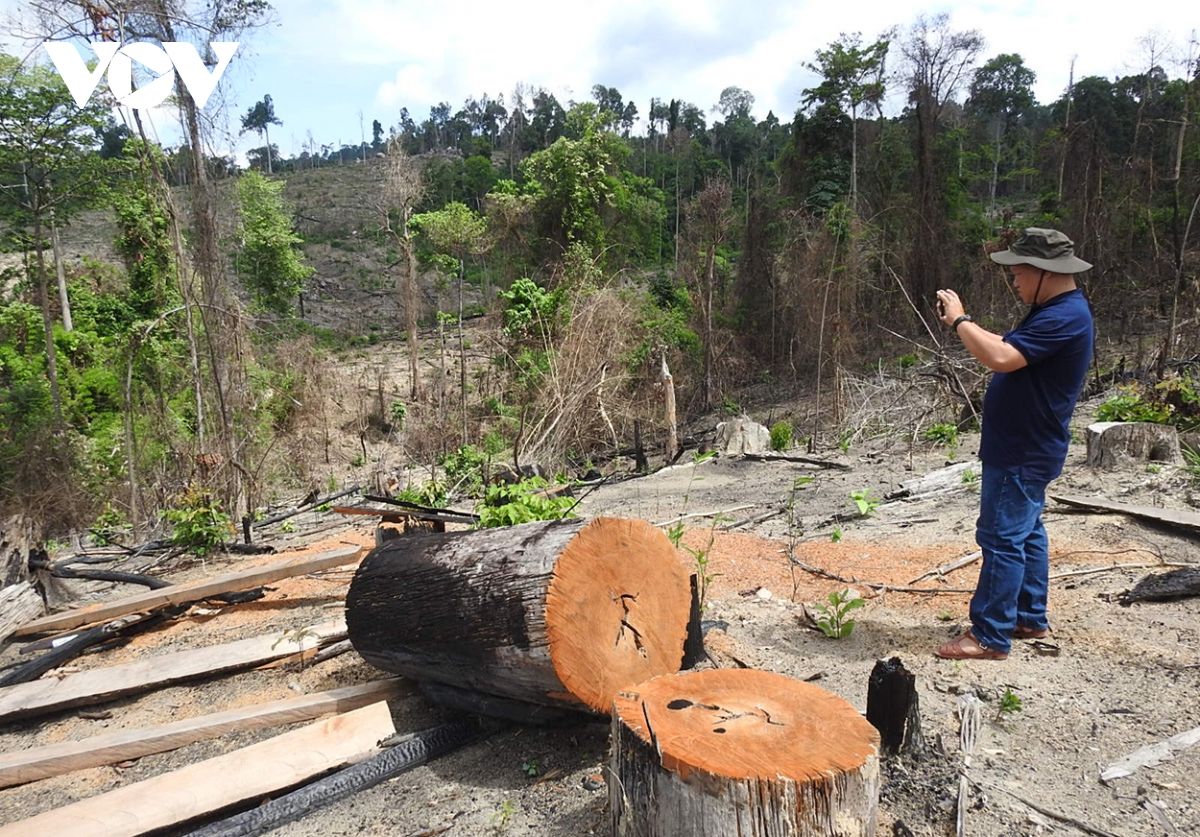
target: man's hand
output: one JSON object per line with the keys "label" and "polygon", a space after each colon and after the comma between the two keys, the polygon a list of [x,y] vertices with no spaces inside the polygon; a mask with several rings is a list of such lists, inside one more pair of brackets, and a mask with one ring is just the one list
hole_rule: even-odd
{"label": "man's hand", "polygon": [[957,318],[965,313],[963,305],[959,297],[955,291],[948,289],[943,289],[936,292],[938,304],[939,320],[946,326],[950,326]]}

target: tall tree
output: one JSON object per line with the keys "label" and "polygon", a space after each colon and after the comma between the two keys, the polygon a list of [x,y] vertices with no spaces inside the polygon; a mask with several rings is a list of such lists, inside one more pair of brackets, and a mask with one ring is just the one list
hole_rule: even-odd
{"label": "tall tree", "polygon": [[975,71],[970,86],[966,109],[989,122],[993,129],[992,173],[989,194],[989,206],[994,213],[1004,138],[1016,119],[1035,104],[1032,87],[1037,75],[1025,65],[1019,54],[1001,54],[987,61]]}
{"label": "tall tree", "polygon": [[242,118],[241,122],[243,131],[254,131],[265,138],[266,152],[266,172],[269,176],[272,172],[272,157],[269,130],[270,125],[280,125],[284,124],[276,116],[272,99],[270,95],[266,94],[263,99],[252,106]]}
{"label": "tall tree", "polygon": [[716,388],[714,382],[714,308],[718,287],[717,264],[717,250],[728,241],[733,226],[732,189],[730,182],[722,178],[707,180],[706,186],[690,201],[687,212],[687,236],[692,253],[694,280],[701,304],[703,351],[703,374],[701,392],[702,403],[706,409],[713,407]]}
{"label": "tall tree", "polygon": [[[422,395],[419,364],[419,349],[417,339],[418,309],[418,266],[410,222],[415,208],[421,201],[427,189],[418,160],[404,153],[399,142],[394,142],[382,169],[376,208],[382,228],[393,237],[405,258],[403,290],[399,295],[405,318],[409,357],[410,395],[415,401]],[[397,291],[402,284],[397,280]]]}
{"label": "tall tree", "polygon": [[916,123],[915,140],[916,173],[914,193],[922,243],[913,248],[909,270],[915,298],[931,301],[935,289],[946,286],[947,271],[952,262],[947,225],[944,176],[945,169],[938,157],[938,146],[944,111],[966,79],[984,43],[981,35],[973,30],[958,32],[950,30],[949,15],[942,13],[930,19],[922,15],[914,23],[902,45],[902,51],[906,59],[910,102]]}
{"label": "tall tree", "polygon": [[0,198],[15,210],[12,220],[30,226],[35,268],[35,286],[43,320],[47,364],[46,368],[57,423],[62,424],[63,417],[54,338],[54,319],[51,309],[44,249],[47,231],[56,232],[57,226],[99,191],[103,175],[103,161],[91,150],[105,123],[105,106],[97,100],[83,108],[77,107],[61,78],[47,67],[22,67],[18,59],[0,54],[0,175],[3,179]]}
{"label": "tall tree", "polygon": [[816,51],[816,62],[804,65],[821,75],[822,81],[818,86],[805,91],[804,106],[816,104],[849,109],[851,128],[850,204],[857,212],[858,196],[858,127],[859,109],[865,105],[879,106],[885,93],[885,63],[890,43],[889,39],[884,37],[867,46],[862,45],[861,33],[844,34],[826,49]]}
{"label": "tall tree", "polygon": [[488,247],[488,230],[486,220],[461,202],[451,202],[442,209],[414,216],[410,222],[432,245],[435,250],[451,258],[457,267],[458,281],[458,337],[460,361],[460,411],[462,444],[467,444],[466,373],[466,362],[463,324],[465,269],[467,256],[479,255]]}
{"label": "tall tree", "polygon": [[238,179],[239,219],[238,244],[235,256],[235,266],[242,281],[264,308],[280,315],[288,315],[305,279],[313,273],[312,268],[306,265],[297,247],[303,240],[293,231],[291,207],[282,199],[283,182],[268,180],[257,171],[249,171]]}

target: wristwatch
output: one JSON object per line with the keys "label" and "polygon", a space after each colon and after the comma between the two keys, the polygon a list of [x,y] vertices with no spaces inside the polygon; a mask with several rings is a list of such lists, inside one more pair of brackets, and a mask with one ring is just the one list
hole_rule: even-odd
{"label": "wristwatch", "polygon": [[957,334],[959,325],[963,322],[973,322],[973,319],[970,315],[964,314],[954,320],[951,327],[953,331]]}

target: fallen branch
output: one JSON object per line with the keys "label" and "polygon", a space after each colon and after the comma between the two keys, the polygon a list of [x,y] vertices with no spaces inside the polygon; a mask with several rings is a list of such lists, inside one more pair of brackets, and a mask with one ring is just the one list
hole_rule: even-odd
{"label": "fallen branch", "polygon": [[1059,812],[1027,799],[1000,785],[984,781],[972,776],[968,776],[971,782],[977,786],[1001,792],[1032,809],[1046,816],[1058,821],[1072,826],[1083,832],[1100,837],[1120,837],[1114,833],[1098,828],[1069,815]]}
{"label": "fallen branch", "polygon": [[795,455],[773,454],[761,454],[749,452],[742,454],[742,458],[749,461],[766,462],[772,462],[776,461],[807,464],[823,468],[842,470],[852,470],[852,466],[848,464],[817,458]]}
{"label": "fallen branch", "polygon": [[707,517],[715,517],[726,514],[751,508],[757,504],[750,503],[724,509],[684,514],[671,519],[652,524],[659,527],[669,526],[687,519]]}
{"label": "fallen branch", "polygon": [[317,497],[310,502],[287,512],[256,522],[252,522],[252,528],[260,528],[280,522],[334,500],[361,491],[362,485],[356,485],[348,489],[322,497]]}
{"label": "fallen branch", "polygon": [[1066,578],[1097,574],[1124,569],[1141,569],[1161,567],[1197,567],[1195,563],[1188,563],[1161,561],[1150,563],[1135,563],[1117,564],[1072,571],[1067,571],[1050,575],[1048,580],[1056,580]]}
{"label": "fallen branch", "polygon": [[908,583],[912,585],[929,577],[934,576],[941,577],[951,572],[969,565],[982,558],[982,551],[976,551],[947,563],[925,573],[913,579]]}
{"label": "fallen branch", "polygon": [[760,515],[744,519],[733,523],[727,524],[717,527],[720,531],[731,531],[746,526],[760,523],[784,513],[786,509],[780,508]]}
{"label": "fallen branch", "polygon": [[920,594],[949,594],[974,593],[975,589],[955,588],[927,588],[902,585],[894,585],[889,583],[866,581],[851,577],[842,576],[819,567],[812,566],[798,559],[788,550],[782,550],[788,557],[792,564],[814,575],[847,584],[857,585],[874,590],[879,593],[896,592]]}

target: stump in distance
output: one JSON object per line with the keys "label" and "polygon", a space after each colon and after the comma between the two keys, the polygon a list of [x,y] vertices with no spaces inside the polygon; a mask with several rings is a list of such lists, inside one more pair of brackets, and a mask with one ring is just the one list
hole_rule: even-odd
{"label": "stump in distance", "polygon": [[848,702],[820,688],[778,674],[750,669],[719,669],[663,675],[619,694],[613,706],[609,791],[612,833],[624,837],[715,837],[722,835],[811,837],[831,835],[862,837],[875,834],[879,789],[879,735]]}

